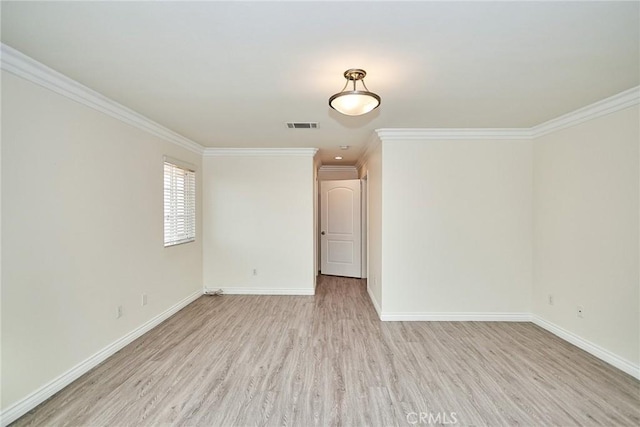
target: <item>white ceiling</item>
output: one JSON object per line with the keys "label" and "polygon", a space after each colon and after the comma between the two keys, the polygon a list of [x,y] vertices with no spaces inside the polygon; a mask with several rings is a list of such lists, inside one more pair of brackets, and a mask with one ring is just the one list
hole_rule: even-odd
{"label": "white ceiling", "polygon": [[[398,127],[427,128],[529,127],[640,84],[640,2],[167,2],[1,2],[2,42],[207,147],[320,147],[323,162],[331,165],[334,155],[344,155],[344,164],[354,163],[373,129]],[[344,86],[343,70],[356,67],[367,70],[366,85],[383,98],[381,108],[359,118],[342,116],[328,107],[328,97]],[[319,121],[318,130],[287,130],[286,121]],[[339,145],[353,146],[348,152],[340,151]]]}

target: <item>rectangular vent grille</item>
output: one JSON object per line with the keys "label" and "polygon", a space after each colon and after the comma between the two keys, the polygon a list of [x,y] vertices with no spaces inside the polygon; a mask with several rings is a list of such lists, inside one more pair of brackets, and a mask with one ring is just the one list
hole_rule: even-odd
{"label": "rectangular vent grille", "polygon": [[318,122],[287,122],[286,124],[288,129],[314,129],[318,128]]}

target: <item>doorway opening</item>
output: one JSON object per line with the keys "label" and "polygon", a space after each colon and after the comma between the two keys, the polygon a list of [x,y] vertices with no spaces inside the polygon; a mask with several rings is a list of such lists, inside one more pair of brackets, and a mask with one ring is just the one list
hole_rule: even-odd
{"label": "doorway opening", "polygon": [[358,180],[358,172],[354,166],[321,166],[318,171],[318,258],[317,262],[319,273],[324,275],[360,278],[366,278],[367,266],[367,185],[366,176]]}

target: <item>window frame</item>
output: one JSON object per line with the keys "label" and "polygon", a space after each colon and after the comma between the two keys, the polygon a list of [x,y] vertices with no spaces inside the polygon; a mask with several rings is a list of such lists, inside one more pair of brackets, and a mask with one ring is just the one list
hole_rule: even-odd
{"label": "window frame", "polygon": [[194,165],[168,156],[163,156],[163,238],[164,248],[172,247],[196,241],[196,169]]}

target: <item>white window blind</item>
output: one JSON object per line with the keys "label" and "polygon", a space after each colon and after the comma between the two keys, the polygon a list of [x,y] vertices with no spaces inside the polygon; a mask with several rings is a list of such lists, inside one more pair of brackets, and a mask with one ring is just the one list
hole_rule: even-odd
{"label": "white window blind", "polygon": [[195,172],[187,168],[175,164],[170,161],[165,159],[164,164],[164,246],[166,247],[193,241],[195,240],[195,209],[196,205],[195,196]]}

